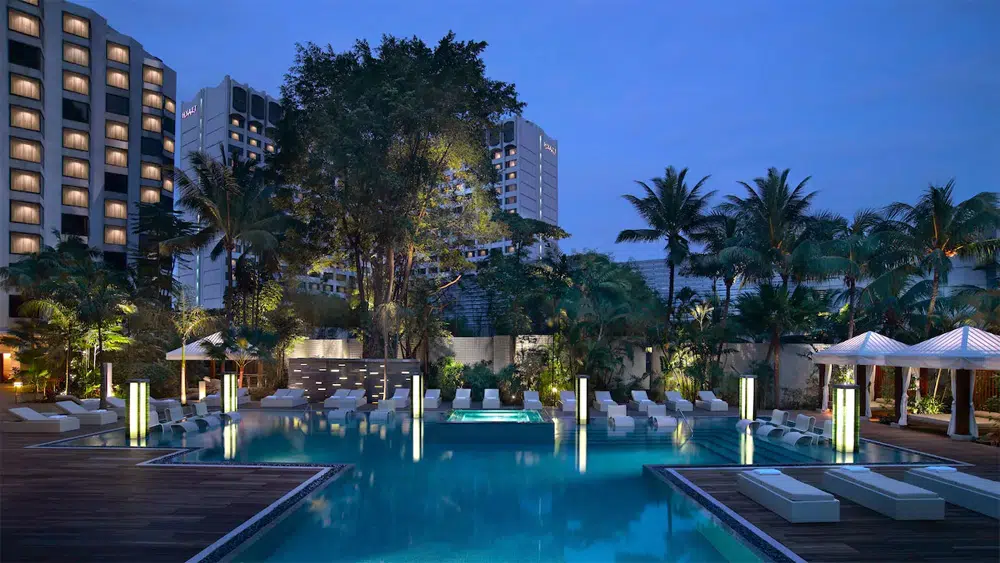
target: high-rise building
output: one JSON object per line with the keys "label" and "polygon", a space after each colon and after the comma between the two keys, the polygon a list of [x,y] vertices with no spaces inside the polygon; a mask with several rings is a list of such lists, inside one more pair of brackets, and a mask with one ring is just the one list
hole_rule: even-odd
{"label": "high-rise building", "polygon": [[[0,42],[5,48],[0,65],[3,83],[0,102],[6,114],[0,122],[0,137],[7,148],[0,157],[0,208],[9,209],[0,223],[0,267],[49,245],[57,244],[58,233],[82,237],[89,245],[103,251],[105,261],[124,267],[130,250],[137,248],[134,226],[140,201],[172,206],[175,123],[176,73],[134,39],[115,31],[102,16],[90,9],[60,0],[6,0],[7,20]],[[0,330],[6,330],[20,309],[21,296],[0,294]]]}

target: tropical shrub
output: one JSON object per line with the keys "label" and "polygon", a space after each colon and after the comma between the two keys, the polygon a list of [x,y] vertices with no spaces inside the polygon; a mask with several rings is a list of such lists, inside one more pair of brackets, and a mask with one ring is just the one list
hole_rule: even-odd
{"label": "tropical shrub", "polygon": [[944,412],[944,405],[941,400],[931,395],[927,395],[921,397],[914,405],[913,409],[915,414],[940,414]]}
{"label": "tropical shrub", "polygon": [[428,388],[435,388],[440,389],[442,400],[453,400],[455,395],[455,390],[463,385],[464,380],[463,375],[464,365],[451,356],[446,356],[441,358],[435,363],[431,365],[428,384]]}
{"label": "tropical shrub", "polygon": [[983,409],[989,412],[1000,412],[1000,396],[993,396],[987,398],[983,405]]}
{"label": "tropical shrub", "polygon": [[480,402],[483,398],[484,390],[488,388],[497,388],[497,375],[493,373],[489,363],[484,360],[470,366],[465,366],[463,370],[463,378],[466,386],[472,389],[472,399]]}
{"label": "tropical shrub", "polygon": [[499,390],[502,402],[510,404],[518,404],[522,399],[522,394],[524,390],[532,388],[527,382],[523,374],[515,364],[508,364],[495,375],[495,379]]}

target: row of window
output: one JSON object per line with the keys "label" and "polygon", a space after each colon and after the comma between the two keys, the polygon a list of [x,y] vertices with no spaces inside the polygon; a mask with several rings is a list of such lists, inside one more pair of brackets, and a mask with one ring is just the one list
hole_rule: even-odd
{"label": "row of window", "polygon": [[[17,255],[31,254],[39,252],[41,248],[41,235],[17,232],[10,232],[10,254]],[[104,227],[104,244],[123,246],[127,245],[127,231],[125,227],[121,226],[109,226]],[[79,236],[87,236],[79,234],[80,230],[79,224],[73,224],[71,219],[68,230],[64,234],[73,234]]]}
{"label": "row of window", "polygon": [[[270,143],[263,143],[259,140],[254,138],[248,138],[247,142],[250,146],[259,148],[263,147],[267,152],[274,153],[275,149],[274,145]],[[230,138],[243,143],[244,136],[234,131],[230,131]]]}
{"label": "row of window", "polygon": [[[250,97],[250,114],[254,117],[261,120],[265,120],[265,109],[267,114],[267,120],[273,123],[277,123],[281,117],[281,106],[274,102],[265,102],[265,98],[253,93]],[[247,90],[235,85],[232,89],[232,107],[237,111],[243,113],[247,113]]]}
{"label": "row of window", "polygon": [[[42,194],[42,178],[40,172],[12,168],[10,172],[10,191]],[[110,171],[105,171],[104,178],[104,191],[119,193],[128,193],[128,176]],[[63,186],[63,204],[81,207],[88,207],[87,189],[68,186]],[[89,164],[83,160],[66,158],[64,162],[63,171],[65,176],[73,178],[86,179],[89,172]],[[163,179],[162,189],[173,192],[173,179],[168,177]],[[153,176],[156,171],[144,166],[144,175]],[[145,201],[153,198],[151,194],[141,193],[141,199]],[[157,191],[157,187],[143,187],[143,189]]]}
{"label": "row of window", "polygon": [[[517,166],[517,160],[509,160],[502,164],[498,162],[494,164],[494,169],[498,171],[502,170],[504,168],[512,168]],[[515,175],[514,177],[516,177],[516,173]]]}
{"label": "row of window", "polygon": [[[37,203],[15,200],[10,200],[10,222],[37,225],[41,225],[41,205]],[[87,189],[64,185],[62,202],[64,206],[83,208],[89,208],[89,193]],[[127,220],[127,202],[119,199],[105,199],[104,217],[108,219],[114,219]],[[155,188],[143,188],[140,199],[141,203],[160,203],[160,192]]]}
{"label": "row of window", "polygon": [[[38,17],[9,7],[8,12],[8,29],[29,36],[41,38],[41,22]],[[90,22],[84,18],[64,11],[63,16],[63,32],[85,39],[90,39]],[[107,59],[113,61],[127,65],[130,61],[130,48],[108,40],[107,45]],[[151,80],[145,80],[148,82],[162,84],[162,72],[158,83]],[[81,46],[81,48],[86,49],[88,53],[87,59],[89,59],[89,49]],[[36,0],[27,3],[38,5]],[[82,64],[86,66],[87,62],[74,64]]]}
{"label": "row of window", "polygon": [[306,290],[307,288],[311,291],[321,291],[327,293],[335,291],[342,294],[347,293],[349,287],[343,286],[335,286],[327,284],[299,282],[298,286],[300,290]]}
{"label": "row of window", "polygon": [[[43,163],[43,145],[37,141],[15,137],[10,137],[10,158],[27,162],[38,163]],[[85,160],[63,156],[63,175],[85,179],[89,178],[89,163]],[[69,129],[64,129],[64,147],[76,150],[88,150],[89,142],[89,134],[84,131]],[[128,150],[115,147],[105,147],[106,164],[115,166],[128,167]],[[162,168],[159,164],[148,162],[142,162],[140,172],[141,178],[159,181],[163,179]],[[169,187],[172,191],[172,182]],[[157,143],[157,147],[163,146]]]}
{"label": "row of window", "polygon": [[492,159],[501,159],[506,153],[506,156],[513,156],[517,154],[517,150],[515,146],[509,146],[504,149],[497,148],[493,150],[492,155]]}
{"label": "row of window", "polygon": [[[42,131],[42,117],[40,111],[20,106],[10,106],[10,127],[36,131]],[[63,138],[63,147],[84,151],[89,150],[89,132],[80,130],[65,128]],[[106,138],[121,141],[128,142],[128,124],[121,122],[109,120],[106,123]],[[143,130],[158,133],[162,132],[162,121],[159,117],[145,114],[141,122]],[[169,138],[164,138],[162,142],[156,139],[149,139],[156,142],[160,150],[149,152],[143,151],[143,154],[148,154],[159,157],[161,152],[165,151],[172,154],[174,150],[174,140]]]}

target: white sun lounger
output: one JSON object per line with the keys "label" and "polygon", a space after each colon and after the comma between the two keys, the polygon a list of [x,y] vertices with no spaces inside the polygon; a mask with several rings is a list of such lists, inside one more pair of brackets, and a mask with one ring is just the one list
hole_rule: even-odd
{"label": "white sun lounger", "polygon": [[790,477],[775,469],[760,468],[741,472],[737,478],[739,491],[746,496],[792,523],[817,522],[840,522],[840,503],[833,495]]}
{"label": "white sun lounger", "polygon": [[307,404],[303,389],[278,389],[272,396],[264,397],[261,401],[261,407],[268,408],[292,408]]}
{"label": "white sun lounger", "polygon": [[607,419],[609,428],[614,429],[619,429],[634,428],[635,424],[634,419],[627,415],[627,407],[624,405],[607,406]]}
{"label": "white sun lounger", "polygon": [[561,411],[566,412],[575,412],[576,408],[576,399],[574,391],[561,391],[559,402]]}
{"label": "white sun lounger", "polygon": [[424,409],[436,409],[440,408],[440,389],[430,389],[425,392],[424,399]]}
{"label": "white sun lounger", "polygon": [[327,409],[336,408],[340,408],[340,400],[348,397],[350,390],[345,388],[337,389],[334,394],[324,400],[323,407]]}
{"label": "white sun lounger", "polygon": [[328,410],[327,415],[328,421],[333,422],[337,422],[346,421],[354,417],[355,412],[353,409],[349,409],[337,408],[338,409]]}
{"label": "white sun lounger", "polygon": [[651,427],[658,430],[676,427],[678,423],[676,418],[666,414],[666,405],[652,405],[647,408],[648,422]]}
{"label": "white sun lounger", "polygon": [[397,406],[398,406],[395,399],[384,399],[386,400],[379,401],[376,409],[369,414],[369,421],[373,422],[380,421],[385,421],[393,417],[394,417]]}
{"label": "white sun lounger", "polygon": [[[116,397],[108,397],[106,402],[108,409],[104,409],[116,413],[120,419],[125,416],[125,401]],[[100,409],[100,398],[88,398],[86,399],[80,399],[79,404],[89,411],[95,411]]]}
{"label": "white sun lounger", "polygon": [[668,391],[666,394],[666,405],[668,410],[675,411],[688,412],[693,411],[693,406],[691,402],[686,400],[678,391]]}
{"label": "white sun lounger", "polygon": [[221,419],[217,415],[209,413],[207,405],[202,402],[193,402],[194,412],[194,416],[189,418],[195,422],[203,430],[216,427],[221,426]]}
{"label": "white sun lounger", "polygon": [[486,389],[484,392],[484,397],[482,407],[484,409],[499,409],[501,406],[498,389]]}
{"label": "white sun lounger", "polygon": [[657,404],[655,402],[649,399],[645,390],[633,390],[631,393],[632,399],[629,404],[632,407],[642,413],[646,413],[649,406]]}
{"label": "white sun lounger", "polygon": [[825,471],[823,478],[823,487],[829,491],[875,511],[897,520],[939,520],[944,518],[944,499],[934,492],[900,481],[893,479],[859,466],[848,466]]}
{"label": "white sun lounger", "polygon": [[22,422],[4,423],[4,430],[10,432],[25,432],[58,433],[80,429],[80,420],[74,417],[62,415],[44,415],[28,407],[17,407],[8,410]]}
{"label": "white sun lounger", "polygon": [[595,409],[601,412],[608,412],[607,408],[618,405],[611,397],[610,392],[604,391],[597,391],[595,394],[595,398],[593,405]]}
{"label": "white sun lounger", "polygon": [[707,410],[713,412],[727,412],[729,407],[728,403],[716,397],[712,391],[698,391],[698,398],[695,402],[695,406],[700,409]]}
{"label": "white sun lounger", "polygon": [[793,445],[803,442],[814,445],[822,441],[832,441],[833,423],[832,419],[829,419],[824,422],[822,432],[816,432],[815,428],[811,431],[801,432],[797,430],[787,432],[782,438],[783,442]]}
{"label": "white sun lounger", "polygon": [[452,409],[467,409],[471,408],[471,389],[459,388],[461,389],[456,389],[455,397],[452,403]]}
{"label": "white sun lounger", "polygon": [[409,396],[410,390],[409,388],[396,388],[392,397],[391,398],[394,402],[397,408],[405,408],[410,406],[410,400]]}
{"label": "white sun lounger", "polygon": [[340,408],[347,408],[356,409],[367,404],[368,400],[366,396],[366,390],[363,388],[358,388],[351,390],[346,398],[340,400]]}
{"label": "white sun lounger", "polygon": [[158,411],[164,411],[171,408],[179,407],[180,405],[179,401],[172,399],[161,399],[149,398],[149,404]]}
{"label": "white sun lounger", "polygon": [[523,396],[523,408],[526,410],[540,410],[544,407],[540,400],[538,392],[529,390],[530,391],[524,391]]}
{"label": "white sun lounger", "polygon": [[759,427],[756,432],[758,436],[768,436],[772,435],[783,436],[790,431],[798,431],[804,433],[812,431],[815,422],[815,418],[801,414],[799,414],[791,424],[777,426],[779,425],[766,424]]}
{"label": "white sun lounger", "polygon": [[995,519],[1000,519],[1000,482],[995,481],[960,472],[953,467],[941,466],[932,466],[921,468],[909,469],[904,476],[905,482],[933,492],[943,497],[946,502],[989,516]]}
{"label": "white sun lounger", "polygon": [[55,405],[66,413],[79,419],[81,425],[88,426],[98,426],[110,424],[114,424],[118,418],[116,413],[106,410],[96,410],[90,411],[75,402],[69,401],[58,401]]}
{"label": "white sun lounger", "polygon": [[165,412],[166,419],[162,422],[161,427],[164,432],[175,430],[179,430],[185,432],[196,432],[200,430],[199,426],[194,420],[186,419],[184,415],[183,408],[178,406],[166,409]]}
{"label": "white sun lounger", "polygon": [[752,430],[757,430],[761,425],[783,426],[787,424],[788,413],[779,409],[773,409],[772,413],[770,417],[758,417],[752,421],[742,420],[736,424],[741,431],[745,431],[748,427]]}

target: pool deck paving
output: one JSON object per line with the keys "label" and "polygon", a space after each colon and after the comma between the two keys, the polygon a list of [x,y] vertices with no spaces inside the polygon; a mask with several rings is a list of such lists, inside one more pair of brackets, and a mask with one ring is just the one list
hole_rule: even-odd
{"label": "pool deck paving", "polygon": [[[128,449],[25,448],[30,445],[91,433],[93,427],[63,434],[19,434],[0,432],[0,561],[181,561],[188,560],[315,475],[316,468],[138,466],[169,451]],[[948,504],[946,519],[939,522],[897,522],[842,499],[842,523],[833,524],[790,524],[737,492],[734,473],[739,470],[676,468],[683,477],[807,561],[1000,561],[1000,525],[997,521]],[[972,464],[961,471],[1000,480],[1000,449],[979,444],[956,442],[937,435],[862,422],[862,437]],[[787,469],[791,475],[817,485],[823,470],[816,468]],[[901,477],[903,468],[878,468],[889,476]]]}

